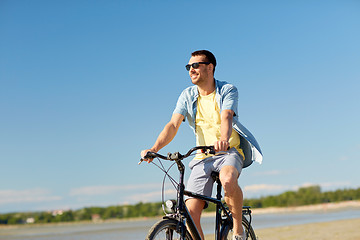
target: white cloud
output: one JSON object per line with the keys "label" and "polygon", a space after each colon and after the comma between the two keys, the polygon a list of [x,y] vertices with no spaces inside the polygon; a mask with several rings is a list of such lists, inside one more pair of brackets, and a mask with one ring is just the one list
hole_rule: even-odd
{"label": "white cloud", "polygon": [[315,186],[320,186],[322,191],[332,191],[337,189],[348,188],[353,188],[357,186],[352,186],[352,183],[347,181],[340,181],[338,182],[331,182],[313,183],[307,182],[297,185],[284,185],[278,184],[280,185],[272,184],[258,184],[250,185],[243,187],[244,194],[245,198],[250,198],[263,196],[274,195],[282,193],[286,191],[296,191],[300,188],[305,187]]}
{"label": "white cloud", "polygon": [[36,189],[18,190],[0,190],[0,204],[19,203],[26,203],[57,201],[62,200],[62,197],[56,196],[52,196],[49,190],[37,188]]}
{"label": "white cloud", "polygon": [[245,186],[244,190],[247,191],[259,192],[260,191],[274,191],[283,190],[290,187],[287,185],[280,185],[262,184],[255,184],[257,185],[253,185]]}
{"label": "white cloud", "polygon": [[338,181],[336,182],[330,182],[314,183],[305,183],[299,186],[298,188],[303,187],[307,187],[317,185],[321,187],[322,191],[330,191],[338,189],[347,188],[351,188],[355,186],[352,186],[351,182],[347,181]]}
{"label": "white cloud", "polygon": [[271,171],[256,172],[252,175],[259,176],[275,176],[280,175],[285,173],[279,170],[269,170]]}
{"label": "white cloud", "polygon": [[150,183],[148,184],[128,185],[118,185],[120,186],[112,185],[107,185],[109,186],[103,185],[89,186],[71,189],[69,195],[72,196],[87,196],[102,195],[106,195],[121,192],[127,190],[135,190],[150,189],[159,188],[159,183]]}
{"label": "white cloud", "polygon": [[249,198],[263,196],[274,194],[277,194],[290,189],[294,189],[294,187],[288,185],[284,185],[264,184],[256,184],[254,185],[249,185],[244,187],[243,189],[245,198]]}
{"label": "white cloud", "polygon": [[341,156],[340,158],[339,156],[339,161],[345,161],[349,160],[349,157],[347,156]]}
{"label": "white cloud", "polygon": [[[135,203],[138,202],[149,202],[160,201],[162,196],[162,192],[160,191],[152,191],[154,192],[149,192],[136,194],[130,195],[127,197],[126,197],[124,201],[127,202]],[[175,199],[176,197],[176,190],[174,189],[170,189],[165,191],[165,200],[171,199]]]}

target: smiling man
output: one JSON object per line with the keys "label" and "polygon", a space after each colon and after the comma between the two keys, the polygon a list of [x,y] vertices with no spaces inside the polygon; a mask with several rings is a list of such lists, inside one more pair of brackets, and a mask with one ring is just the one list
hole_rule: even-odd
{"label": "smiling man", "polygon": [[[140,156],[144,157],[148,151],[157,152],[173,140],[182,122],[187,119],[195,134],[197,146],[214,145],[217,154],[211,156],[198,153],[189,165],[192,170],[186,187],[188,191],[210,196],[212,192],[213,180],[211,176],[211,171],[217,171],[225,193],[225,200],[232,214],[234,221],[233,231],[234,235],[233,239],[245,239],[245,235],[241,224],[242,220],[242,212],[243,194],[241,189],[238,184],[238,179],[243,168],[251,164],[253,160],[261,162],[262,158],[261,150],[255,139],[248,130],[239,123],[237,118],[238,114],[238,92],[236,87],[226,82],[219,81],[214,78],[216,63],[215,56],[210,52],[206,50],[200,50],[192,53],[186,68],[194,86],[188,87],[181,93],[171,119],[166,125],[158,137],[152,148],[142,151]],[[201,212],[207,204],[202,200],[189,197],[186,201],[186,205],[203,239],[204,237],[200,223]],[[146,160],[150,162],[151,158]]]}

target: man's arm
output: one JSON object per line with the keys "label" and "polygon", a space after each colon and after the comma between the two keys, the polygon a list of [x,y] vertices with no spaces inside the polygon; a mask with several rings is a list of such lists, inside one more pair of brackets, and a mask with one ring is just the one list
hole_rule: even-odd
{"label": "man's arm", "polygon": [[[142,150],[141,154],[142,159],[146,154],[149,151],[153,152],[157,152],[171,142],[175,136],[181,124],[184,119],[183,115],[178,113],[174,113],[171,119],[165,126],[161,133],[159,135],[155,143],[152,148],[146,150]],[[151,162],[151,160],[147,158],[146,162]]]}
{"label": "man's arm", "polygon": [[230,110],[223,110],[221,113],[221,123],[220,130],[221,136],[219,140],[214,143],[215,151],[224,151],[228,150],[229,144],[229,140],[232,133],[232,123],[233,119],[234,111]]}

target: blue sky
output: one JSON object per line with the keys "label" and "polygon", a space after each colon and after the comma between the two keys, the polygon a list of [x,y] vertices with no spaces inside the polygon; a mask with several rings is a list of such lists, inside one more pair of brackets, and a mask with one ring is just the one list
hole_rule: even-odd
{"label": "blue sky", "polygon": [[[319,185],[325,190],[360,187],[360,137],[360,95],[360,1],[227,1],[41,1],[1,0],[0,8],[0,212],[48,210],[57,209],[76,209],[86,206],[103,206],[160,200],[162,174],[155,166],[146,164],[138,165],[140,151],[151,146],[164,125],[170,118],[178,96],[184,88],[192,84],[184,67],[193,50],[210,49],[219,60],[215,78],[235,84],[239,90],[240,121],[255,135],[262,148],[264,159],[262,166],[256,163],[244,170],[239,180],[246,197],[256,197],[275,194],[313,184]],[[183,123],[174,141],[160,152],[186,151],[195,144],[194,136],[187,123]]]}

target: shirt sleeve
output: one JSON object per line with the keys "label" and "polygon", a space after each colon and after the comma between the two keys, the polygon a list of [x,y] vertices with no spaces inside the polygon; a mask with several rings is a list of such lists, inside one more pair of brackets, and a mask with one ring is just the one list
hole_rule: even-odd
{"label": "shirt sleeve", "polygon": [[223,99],[221,110],[230,110],[234,111],[235,115],[239,114],[238,113],[238,91],[236,87],[232,85],[229,85],[225,90],[224,88],[224,93],[222,97]]}
{"label": "shirt sleeve", "polygon": [[187,110],[186,104],[186,100],[184,92],[182,92],[178,99],[176,106],[173,112],[173,114],[178,113],[184,116],[184,122],[188,111]]}

